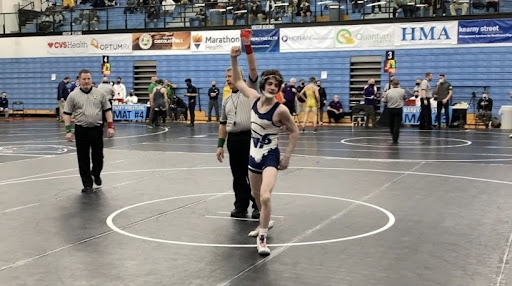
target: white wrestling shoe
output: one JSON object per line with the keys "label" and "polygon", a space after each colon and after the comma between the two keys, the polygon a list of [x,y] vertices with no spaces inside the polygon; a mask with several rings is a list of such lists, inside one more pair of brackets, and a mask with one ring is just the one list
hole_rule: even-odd
{"label": "white wrestling shoe", "polygon": [[[251,231],[248,235],[250,237],[257,237],[259,234],[259,225],[255,230]],[[274,221],[270,220],[272,221],[269,221],[268,230],[272,229],[274,225]]]}
{"label": "white wrestling shoe", "polygon": [[271,252],[266,243],[266,238],[268,238],[264,235],[259,235],[257,238],[257,249],[259,254],[262,255],[270,255]]}

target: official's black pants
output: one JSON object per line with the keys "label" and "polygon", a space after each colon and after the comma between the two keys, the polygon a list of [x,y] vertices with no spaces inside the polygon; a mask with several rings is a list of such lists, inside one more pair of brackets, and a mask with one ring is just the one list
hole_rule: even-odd
{"label": "official's black pants", "polygon": [[189,100],[189,104],[190,120],[190,124],[194,124],[195,120],[195,109],[196,103],[195,99],[190,101]]}
{"label": "official's black pants", "polygon": [[248,172],[249,157],[251,140],[251,131],[242,131],[244,132],[230,133],[228,134],[227,143],[227,147],[229,154],[229,158],[231,170],[233,177],[233,188],[235,195],[235,201],[234,205],[237,210],[246,211],[249,207],[251,200],[253,203],[253,208],[257,208],[255,201],[251,194],[251,188],[249,183]]}
{"label": "official's black pants", "polygon": [[421,98],[420,101],[421,108],[420,115],[419,129],[423,130],[427,129],[428,130],[432,129],[432,113],[431,109],[430,98]]}
{"label": "official's black pants", "polygon": [[443,103],[440,99],[438,102],[437,100],[437,110],[436,119],[437,127],[440,128],[441,126],[441,112],[444,106],[445,115],[446,119],[446,126],[449,126],[450,124],[449,104],[449,101],[447,101],[444,105]]}
{"label": "official's black pants", "polygon": [[[75,124],[75,137],[77,152],[79,171],[82,181],[84,187],[93,187],[93,181],[92,176],[100,176],[103,166],[103,130],[101,126],[93,127],[83,127]],[[92,158],[92,172],[91,169],[91,156]]]}
{"label": "official's black pants", "polygon": [[391,132],[393,142],[398,142],[401,124],[402,124],[402,108],[387,108],[388,120],[389,125],[390,129],[390,134]]}

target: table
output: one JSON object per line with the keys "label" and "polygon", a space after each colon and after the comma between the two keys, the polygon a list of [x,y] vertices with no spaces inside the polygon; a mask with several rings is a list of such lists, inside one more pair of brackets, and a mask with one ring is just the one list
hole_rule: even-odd
{"label": "table", "polygon": [[[402,122],[406,125],[419,125],[421,108],[420,106],[404,106],[403,109]],[[433,106],[432,108],[431,106],[432,125],[435,126],[437,125],[436,119],[437,111],[437,106]],[[447,122],[446,121],[444,111],[441,116],[441,121],[443,124]],[[452,113],[453,113],[453,109],[450,105],[449,109],[449,113],[451,118],[453,118]]]}

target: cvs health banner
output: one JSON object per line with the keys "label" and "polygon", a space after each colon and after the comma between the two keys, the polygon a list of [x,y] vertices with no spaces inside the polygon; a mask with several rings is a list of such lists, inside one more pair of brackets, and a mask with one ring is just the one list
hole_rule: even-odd
{"label": "cvs health banner", "polygon": [[400,46],[411,46],[426,45],[449,46],[457,44],[458,32],[458,21],[451,21],[449,22],[432,22],[414,23],[394,24],[394,35],[395,45]]}
{"label": "cvs health banner", "polygon": [[458,44],[466,44],[489,43],[512,43],[512,20],[497,19],[495,20],[481,20],[459,21],[458,32]]}

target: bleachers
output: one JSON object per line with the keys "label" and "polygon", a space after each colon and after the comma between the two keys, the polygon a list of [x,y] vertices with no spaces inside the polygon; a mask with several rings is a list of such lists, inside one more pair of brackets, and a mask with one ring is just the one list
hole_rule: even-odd
{"label": "bleachers", "polygon": [[[416,78],[422,78],[425,72],[430,71],[436,74],[445,73],[455,89],[454,98],[455,102],[462,101],[468,102],[472,91],[481,92],[483,86],[491,86],[490,93],[495,102],[495,112],[504,104],[510,104],[509,94],[512,88],[509,76],[512,72],[512,58],[508,47],[494,47],[480,48],[453,48],[417,50],[413,49],[397,50],[396,55],[398,69],[397,74],[402,86],[412,88]],[[0,88],[8,92],[11,100],[24,100],[27,109],[55,110],[57,85],[67,75],[73,79],[80,69],[87,68],[93,72],[93,80],[97,83],[101,81],[100,56],[89,57],[72,57],[21,59],[1,59],[0,65],[5,68],[0,70]],[[185,87],[184,79],[190,77],[196,87],[202,88],[201,103],[197,108],[203,110],[207,108],[207,92],[212,80],[216,80],[219,86],[223,87],[225,70],[229,63],[229,57],[225,55],[154,55],[150,56],[110,56],[113,73],[110,80],[120,75],[129,91],[133,86],[133,65],[136,60],[154,60],[158,61],[157,72],[160,78],[169,79],[180,87]],[[349,107],[349,64],[351,56],[374,55],[384,55],[384,51],[338,51],[318,53],[312,52],[302,53],[258,54],[258,70],[278,67],[287,81],[292,77],[308,79],[312,76],[319,78],[322,71],[327,71],[328,78],[322,80],[330,101],[334,94],[338,94],[345,108]],[[245,60],[240,65],[247,71]],[[56,74],[56,81],[51,80],[51,74]],[[382,74],[381,78],[385,81],[387,74]]]}

